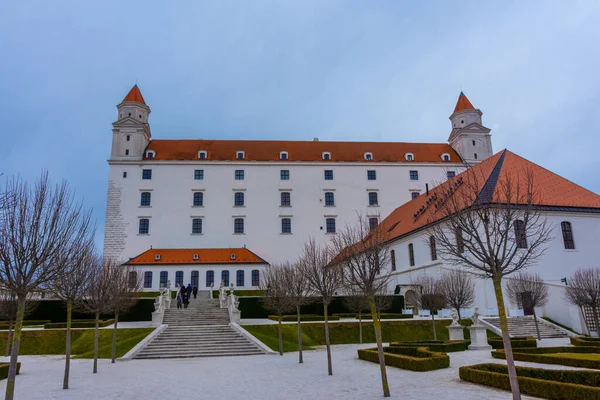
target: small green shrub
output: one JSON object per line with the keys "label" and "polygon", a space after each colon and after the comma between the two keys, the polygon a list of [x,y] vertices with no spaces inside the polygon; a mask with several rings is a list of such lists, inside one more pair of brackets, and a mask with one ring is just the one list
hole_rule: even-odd
{"label": "small green shrub", "polygon": [[[381,320],[386,319],[412,319],[414,316],[411,314],[389,313],[379,313],[379,317]],[[341,313],[332,315],[342,318],[352,318],[359,319],[358,313]],[[372,320],[372,314],[360,314],[360,318],[364,320]]]}
{"label": "small green shrub", "polygon": [[433,341],[412,341],[394,342],[390,343],[390,347],[425,347],[434,352],[441,352],[445,353],[449,352],[466,351],[470,343],[470,340],[454,341],[443,341],[439,340]]}
{"label": "small green shrub", "polygon": [[[95,328],[95,320],[73,320],[71,324],[71,328]],[[66,322],[62,322],[60,323],[51,323],[44,325],[44,329],[62,329],[66,328]],[[114,324],[114,319],[107,320],[99,320],[99,327],[105,327]]]}
{"label": "small green shrub", "polygon": [[[580,346],[568,347],[564,346],[562,347],[526,348],[515,349],[513,352],[514,359],[520,361],[525,361],[549,364],[563,365],[572,367],[600,369],[600,360],[596,359],[572,358],[565,354],[579,353],[600,354],[600,347],[586,347]],[[505,354],[504,350],[496,350],[491,352],[493,357],[499,359],[505,359]]]}
{"label": "small green shrub", "polygon": [[[393,347],[384,347],[384,356],[386,365],[414,371],[422,372],[445,368],[449,368],[449,356],[443,353],[433,352],[424,347]],[[379,363],[378,352],[376,347],[369,349],[359,349],[358,352],[359,359],[376,363]]]}
{"label": "small green shrub", "polygon": [[[579,400],[596,400],[600,398],[600,372],[594,371],[564,370],[550,370],[516,366],[521,393],[532,396],[550,399]],[[459,376],[463,380],[510,391],[510,385],[506,366],[499,364],[480,364],[476,365],[459,367]]]}
{"label": "small green shrub", "polygon": [[[301,314],[301,321],[305,322],[316,321],[324,321],[324,316],[315,315],[311,315]],[[282,322],[293,322],[297,321],[297,315],[283,315],[281,319]],[[340,318],[337,316],[329,316],[328,321],[338,321]],[[268,319],[278,321],[279,317],[275,315],[269,315]]]}
{"label": "small green shrub", "polygon": [[[509,340],[511,341],[512,348],[533,348],[537,347],[537,340],[533,337],[513,337]],[[497,337],[493,338],[488,338],[488,342],[492,347],[494,349],[503,349],[504,345],[502,337]]]}
{"label": "small green shrub", "polygon": [[599,347],[600,347],[600,338],[578,337],[570,337],[570,341],[572,345],[577,346]]}
{"label": "small green shrub", "polygon": [[[0,363],[0,380],[6,379],[8,376],[10,363]],[[21,363],[19,362],[17,362],[17,370],[16,374],[18,375],[20,372]]]}
{"label": "small green shrub", "polygon": [[[50,320],[24,320],[23,322],[23,326],[29,326],[44,325],[51,322]],[[1,321],[0,324],[0,330],[2,330],[9,329],[10,325],[11,324],[7,322],[9,321]],[[14,324],[13,322],[12,328],[14,329]]]}

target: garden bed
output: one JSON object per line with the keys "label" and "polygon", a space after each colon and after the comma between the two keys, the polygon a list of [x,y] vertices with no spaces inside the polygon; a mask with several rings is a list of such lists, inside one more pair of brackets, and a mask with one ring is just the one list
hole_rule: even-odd
{"label": "garden bed", "polygon": [[580,337],[570,337],[570,341],[572,345],[576,346],[593,347],[600,347],[600,338]]}
{"label": "garden bed", "polygon": [[[0,363],[0,380],[6,379],[8,376],[10,363]],[[21,363],[19,362],[17,362],[17,369],[16,374],[18,375],[20,372]]]}
{"label": "garden bed", "polygon": [[[324,316],[307,314],[301,314],[300,318],[302,322],[319,321],[324,321]],[[293,322],[297,321],[297,315],[284,315],[280,318],[282,322]],[[279,317],[275,315],[269,315],[268,319],[275,321],[279,321]],[[338,316],[329,316],[328,319],[330,321],[337,321],[341,318]]]}
{"label": "garden bed", "polygon": [[[568,347],[529,348],[514,349],[513,354],[515,360],[550,364],[562,365],[574,367],[585,368],[600,369],[600,347],[586,347],[580,346]],[[505,359],[505,354],[504,350],[492,351],[492,357],[500,359]]]}
{"label": "garden bed", "polygon": [[[513,349],[518,348],[537,348],[537,342],[534,337],[528,336],[530,337],[513,337],[510,339],[511,343]],[[488,338],[488,342],[492,347],[494,349],[503,349],[504,345],[502,337],[496,337],[492,338]]]}
{"label": "garden bed", "polygon": [[[385,365],[409,370],[422,372],[440,369],[449,367],[450,360],[448,355],[444,353],[436,352],[431,351],[424,347],[400,347],[390,346],[384,348]],[[367,349],[358,349],[358,355],[359,359],[376,363],[379,363],[378,353],[377,348],[371,348]]]}
{"label": "garden bed", "polygon": [[[44,325],[52,322],[50,321],[52,320],[24,320],[23,323],[23,327],[36,326]],[[7,321],[0,321],[0,330],[5,330],[9,329],[10,325],[11,324]],[[12,327],[14,330],[14,324],[13,322]]]}
{"label": "garden bed", "polygon": [[[600,372],[594,371],[559,370],[550,370],[526,367],[516,367],[521,393],[547,399],[582,400],[596,400],[600,398]],[[459,375],[462,380],[493,387],[499,388],[510,391],[510,385],[506,366],[499,364],[479,364],[459,368]]]}
{"label": "garden bed", "polygon": [[432,341],[410,341],[394,342],[390,343],[390,347],[425,347],[434,352],[442,352],[446,353],[449,352],[466,351],[470,343],[470,340],[454,341],[430,340]]}

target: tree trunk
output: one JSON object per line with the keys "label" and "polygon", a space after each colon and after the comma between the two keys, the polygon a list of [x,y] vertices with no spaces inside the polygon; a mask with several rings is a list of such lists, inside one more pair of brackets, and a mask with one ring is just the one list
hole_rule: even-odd
{"label": "tree trunk", "polygon": [[115,312],[115,320],[113,332],[112,347],[112,356],[111,363],[115,363],[116,355],[116,351],[117,333],[118,321],[119,315],[119,311]]}
{"label": "tree trunk", "polygon": [[328,318],[328,304],[324,302],[324,314],[325,336],[327,353],[328,371],[328,375],[333,375],[332,368],[331,350],[330,343],[329,329]]}
{"label": "tree trunk", "polygon": [[302,337],[301,320],[300,307],[301,306],[297,305],[297,322],[298,338],[299,358],[299,363],[303,363],[302,342]]}
{"label": "tree trunk", "polygon": [[513,400],[520,400],[521,396],[519,386],[513,355],[508,328],[508,324],[504,302],[503,297],[501,277],[492,278],[498,307],[500,323],[501,328],[505,353],[509,378]]}
{"label": "tree trunk", "polygon": [[71,332],[72,310],[72,300],[67,300],[67,310],[66,333],[65,356],[65,368],[63,382],[63,389],[69,389],[70,360],[71,350]]}
{"label": "tree trunk", "polygon": [[377,345],[378,351],[378,356],[379,360],[384,397],[390,397],[390,393],[385,362],[385,357],[383,351],[382,339],[381,330],[381,325],[376,308],[376,304],[374,298],[369,299],[371,309],[372,317]]}
{"label": "tree trunk", "polygon": [[359,319],[359,343],[362,344],[363,342],[362,324],[362,315],[360,311],[359,311],[358,315]]}
{"label": "tree trunk", "polygon": [[5,396],[5,400],[13,400],[14,398],[15,380],[16,376],[21,334],[25,308],[26,298],[25,296],[18,296],[17,301],[17,312],[12,343],[12,349]]}
{"label": "tree trunk", "polygon": [[12,336],[13,338],[12,332],[14,321],[12,318],[9,322],[9,329],[7,335],[7,339],[5,353],[5,357],[9,357],[8,356],[10,353],[12,341]]}
{"label": "tree trunk", "polygon": [[433,332],[434,340],[437,340],[437,335],[435,321],[434,311],[432,310],[430,310],[431,315],[432,319]]}
{"label": "tree trunk", "polygon": [[93,369],[93,373],[97,373],[98,348],[99,334],[99,313],[95,313],[95,326],[94,347],[94,358]]}
{"label": "tree trunk", "polygon": [[539,328],[537,317],[535,310],[536,309],[532,307],[533,311],[533,314],[535,325],[537,335],[537,339],[540,340],[542,340]]}
{"label": "tree trunk", "polygon": [[458,317],[458,322],[460,326],[461,317],[460,308],[456,308]]}
{"label": "tree trunk", "polygon": [[282,317],[283,316],[279,315],[278,322],[278,326],[279,352],[281,356],[283,356],[283,352],[282,335],[282,325],[281,323]]}

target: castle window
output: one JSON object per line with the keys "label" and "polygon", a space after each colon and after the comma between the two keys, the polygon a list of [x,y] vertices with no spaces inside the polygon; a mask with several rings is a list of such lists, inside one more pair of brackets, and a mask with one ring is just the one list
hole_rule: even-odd
{"label": "castle window", "polygon": [[152,179],[152,170],[150,169],[143,169],[142,172],[142,179],[147,180]]}
{"label": "castle window", "polygon": [[375,229],[378,225],[378,218],[376,217],[370,217],[369,220],[369,226],[370,230],[371,230]]}
{"label": "castle window", "polygon": [[252,270],[251,273],[251,277],[252,283],[251,281],[252,286],[256,286],[255,287],[260,285],[260,274],[259,270]]}
{"label": "castle window", "polygon": [[175,287],[179,287],[183,286],[183,271],[176,271],[175,283]]}
{"label": "castle window", "polygon": [[415,198],[419,197],[420,193],[418,192],[413,192],[415,191],[411,192],[411,198],[413,199],[417,199]]}
{"label": "castle window", "polygon": [[243,151],[237,151],[236,154],[236,158],[237,160],[241,160],[245,159],[245,152]]}
{"label": "castle window", "polygon": [[461,120],[461,124],[464,124],[464,120]]}
{"label": "castle window", "polygon": [[138,233],[141,234],[149,234],[149,219],[145,218],[143,218],[139,220],[139,229]]}
{"label": "castle window", "polygon": [[448,153],[444,153],[441,155],[441,159],[446,162],[449,162],[450,160],[450,155]]}
{"label": "castle window", "polygon": [[410,170],[412,171],[409,171],[409,176],[411,181],[415,181],[419,180],[418,171],[414,170]]}
{"label": "castle window", "polygon": [[515,220],[513,226],[514,224],[514,231],[517,248],[524,249],[528,248],[527,243],[527,238],[526,233],[525,222],[521,220]]}
{"label": "castle window", "polygon": [[334,193],[332,192],[326,192],[325,195],[325,206],[334,206],[335,204],[334,197]]}
{"label": "castle window", "polygon": [[192,234],[202,234],[202,219],[198,218],[194,218],[192,221]]}
{"label": "castle window", "polygon": [[204,176],[204,170],[195,170],[194,173],[194,179],[197,180],[203,180]]}
{"label": "castle window", "polygon": [[202,150],[198,152],[198,158],[201,159],[207,159],[207,151]]}
{"label": "castle window", "polygon": [[281,192],[280,197],[281,202],[281,206],[291,206],[291,196],[290,192]]}
{"label": "castle window", "polygon": [[152,288],[152,271],[146,271],[144,274],[144,288]]}
{"label": "castle window", "polygon": [[390,252],[391,268],[392,271],[396,271],[396,263],[395,250],[391,250]]}
{"label": "castle window", "polygon": [[136,271],[130,271],[128,275],[128,287],[131,289],[136,288],[138,283],[138,275]]}
{"label": "castle window", "polygon": [[235,218],[234,221],[234,233],[239,234],[243,234],[244,232],[244,219],[242,218]]}
{"label": "castle window", "polygon": [[458,253],[464,253],[465,249],[464,241],[462,233],[462,229],[459,227],[455,229],[456,244]]}
{"label": "castle window", "polygon": [[333,180],[333,170],[325,170],[324,173],[324,179],[327,180]]}
{"label": "castle window", "polygon": [[477,153],[474,153],[474,159],[478,159]]}
{"label": "castle window", "polygon": [[126,149],[125,151],[125,155],[129,155],[129,149]]}
{"label": "castle window", "polygon": [[155,152],[153,151],[149,151],[146,153],[146,157],[150,159],[156,158],[155,157]]}
{"label": "castle window", "polygon": [[430,236],[429,240],[430,248],[431,261],[436,261],[437,259],[437,253],[436,244],[436,240],[434,236]]}
{"label": "castle window", "polygon": [[131,113],[128,113],[129,118],[131,115]]}
{"label": "castle window", "polygon": [[203,193],[201,192],[194,192],[193,195],[193,206],[195,207],[199,207],[203,206]]}
{"label": "castle window", "polygon": [[289,218],[283,218],[281,221],[282,226],[281,231],[281,233],[291,233],[291,219]]}
{"label": "castle window", "polygon": [[415,265],[414,248],[413,244],[411,242],[408,246],[409,256],[409,262],[410,266],[414,266]]}
{"label": "castle window", "polygon": [[241,287],[243,287],[245,284],[245,277],[244,270],[237,270],[236,275],[236,286]]}
{"label": "castle window", "polygon": [[141,199],[140,206],[145,207],[150,207],[151,205],[151,193],[149,192],[142,192],[141,195]]}
{"label": "castle window", "polygon": [[125,172],[127,171],[123,172],[123,178],[127,178],[127,172]]}
{"label": "castle window", "polygon": [[447,179],[451,179],[451,178],[455,177],[455,171],[447,171]]}
{"label": "castle window", "polygon": [[290,178],[290,174],[289,170],[281,170],[280,173],[280,179],[283,180],[289,180]]}
{"label": "castle window", "polygon": [[159,283],[160,287],[166,287],[168,283],[168,271],[161,271],[160,274],[159,279]]}
{"label": "castle window", "polygon": [[244,180],[244,170],[235,170],[235,175],[234,173],[235,179],[236,180]]}
{"label": "castle window", "polygon": [[206,273],[206,287],[210,287],[214,285],[214,271],[212,270],[207,270]]}
{"label": "castle window", "polygon": [[198,288],[199,286],[199,271],[195,270],[194,270],[192,271],[191,272],[191,283],[192,287],[194,287]]}
{"label": "castle window", "polygon": [[476,145],[476,141],[474,139],[472,142],[473,147],[474,146]]}
{"label": "castle window", "polygon": [[322,155],[322,159],[325,160],[331,160],[331,153],[329,152],[323,152]]}
{"label": "castle window", "polygon": [[130,141],[130,135],[127,135],[126,137],[126,141]]}
{"label": "castle window", "polygon": [[373,154],[369,152],[365,152],[367,153],[364,153],[364,159],[368,161],[371,161],[373,158]]}
{"label": "castle window", "polygon": [[413,161],[414,159],[414,154],[412,153],[406,153],[405,155],[405,159],[408,161]]}
{"label": "castle window", "polygon": [[374,170],[368,170],[367,172],[367,176],[368,180],[376,180],[376,171]]}
{"label": "castle window", "polygon": [[561,221],[561,227],[564,246],[565,249],[575,249],[573,233],[571,223],[567,221],[563,221],[562,223]]}
{"label": "castle window", "polygon": [[378,196],[377,192],[370,192],[368,193],[369,205],[372,206],[377,206],[378,204]]}
{"label": "castle window", "polygon": [[229,271],[227,270],[223,270],[221,276],[222,281],[224,286],[226,287],[229,286]]}
{"label": "castle window", "polygon": [[336,231],[336,222],[335,218],[327,218],[326,221],[326,232],[329,233],[335,233]]}
{"label": "castle window", "polygon": [[235,192],[234,197],[234,206],[244,206],[244,193],[242,192]]}
{"label": "castle window", "polygon": [[280,160],[288,160],[288,152],[285,151],[281,151],[280,154]]}

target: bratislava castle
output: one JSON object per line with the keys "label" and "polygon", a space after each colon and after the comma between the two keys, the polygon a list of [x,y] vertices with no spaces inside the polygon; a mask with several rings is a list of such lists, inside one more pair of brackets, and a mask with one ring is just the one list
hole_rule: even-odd
{"label": "bratislava castle", "polygon": [[[482,125],[482,115],[461,92],[451,118],[450,134],[447,143],[369,142],[338,142],[315,139],[303,141],[269,140],[202,140],[153,139],[149,119],[151,111],[136,84],[117,107],[117,120],[113,125],[105,233],[104,254],[138,266],[144,272],[144,288],[154,290],[169,279],[177,284],[192,283],[202,288],[222,282],[248,288],[258,284],[261,266],[296,259],[309,236],[325,241],[347,223],[356,223],[357,213],[367,217],[374,227],[400,205],[426,193],[430,189],[460,172],[466,163],[474,164],[493,155],[490,130]],[[439,132],[441,138],[448,133]]]}

